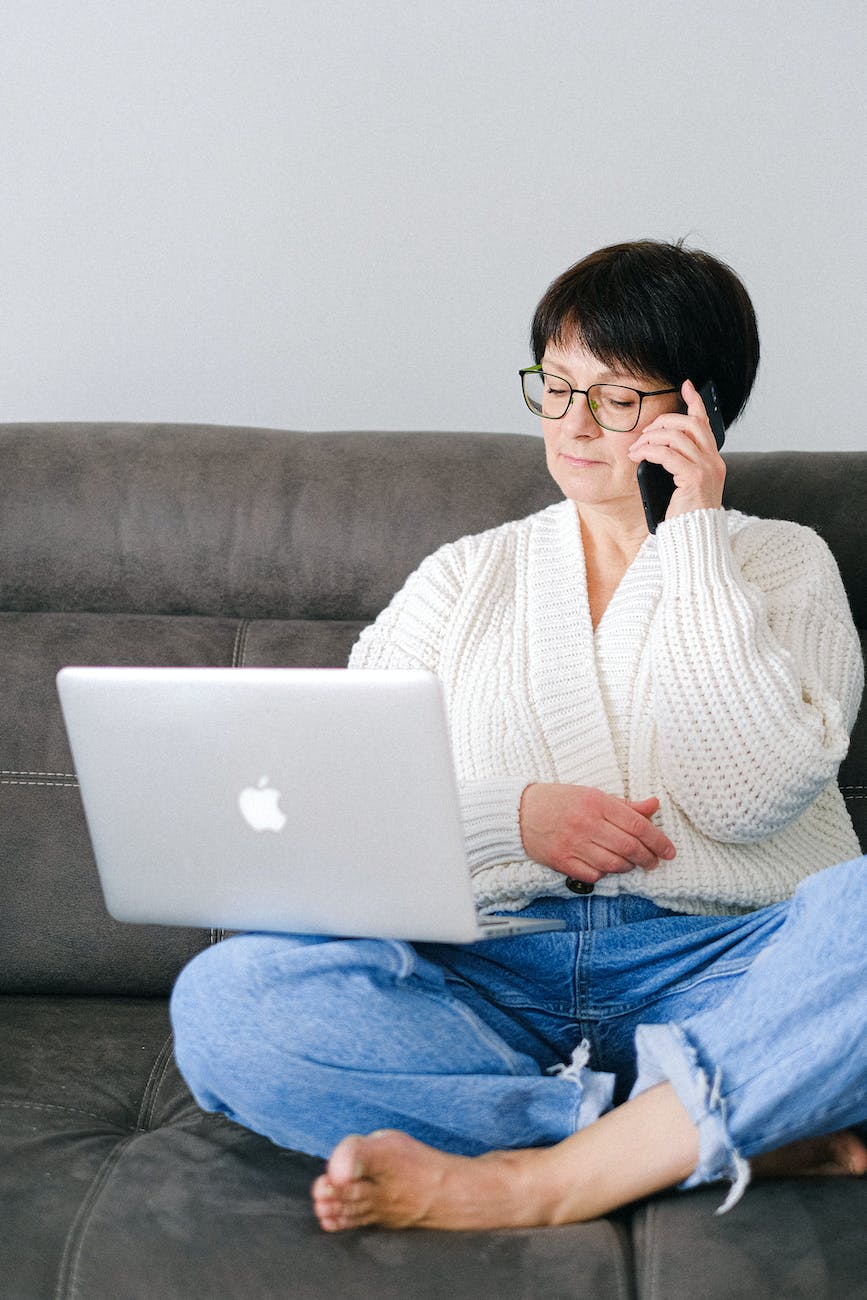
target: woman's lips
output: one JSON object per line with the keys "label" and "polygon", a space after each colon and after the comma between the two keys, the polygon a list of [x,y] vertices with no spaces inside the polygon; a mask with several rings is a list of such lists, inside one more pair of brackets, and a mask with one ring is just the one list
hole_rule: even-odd
{"label": "woman's lips", "polygon": [[597,461],[585,458],[571,456],[565,453],[560,453],[562,458],[571,466],[579,468],[587,468],[598,465],[602,463]]}

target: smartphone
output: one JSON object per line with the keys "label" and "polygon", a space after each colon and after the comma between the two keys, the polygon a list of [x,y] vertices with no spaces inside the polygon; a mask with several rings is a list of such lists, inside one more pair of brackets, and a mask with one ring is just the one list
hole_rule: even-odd
{"label": "smartphone", "polygon": [[[664,519],[675,487],[673,476],[659,464],[643,460],[638,466],[637,477],[646,520],[649,532],[653,534]],[[699,391],[706,410],[718,450],[722,447],[725,439],[725,427],[722,419],[717,391],[713,380],[709,380]]]}

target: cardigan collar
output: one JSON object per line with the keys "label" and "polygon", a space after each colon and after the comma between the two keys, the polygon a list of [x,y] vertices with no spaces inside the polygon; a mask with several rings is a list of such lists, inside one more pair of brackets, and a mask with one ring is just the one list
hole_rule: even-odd
{"label": "cardigan collar", "polygon": [[[532,697],[559,781],[593,786],[624,798],[625,789],[602,696],[596,661],[596,647],[587,591],[586,567],[578,514],[574,503],[567,499],[537,514],[530,537],[528,559],[528,666]],[[655,539],[647,538],[609,604],[612,614],[636,576],[662,589]],[[638,601],[625,643],[636,656],[636,667],[647,638],[657,599]]]}

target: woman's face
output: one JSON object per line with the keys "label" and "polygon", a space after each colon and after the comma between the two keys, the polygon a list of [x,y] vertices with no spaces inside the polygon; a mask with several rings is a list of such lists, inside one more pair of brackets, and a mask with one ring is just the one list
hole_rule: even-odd
{"label": "woman's face", "polygon": [[[541,419],[548,470],[566,497],[581,505],[611,507],[642,513],[636,478],[637,466],[628,459],[627,452],[645,427],[659,414],[682,409],[678,393],[671,393],[643,399],[638,424],[629,432],[616,432],[604,429],[594,420],[584,396],[576,394],[562,419]],[[542,359],[543,370],[566,380],[574,388],[585,390],[595,383],[612,383],[647,391],[670,386],[658,378],[608,366],[579,344],[559,348],[549,344]]]}

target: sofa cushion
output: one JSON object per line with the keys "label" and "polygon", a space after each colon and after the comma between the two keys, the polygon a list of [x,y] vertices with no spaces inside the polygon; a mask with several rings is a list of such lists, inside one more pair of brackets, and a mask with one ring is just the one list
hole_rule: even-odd
{"label": "sofa cushion", "polygon": [[865,1245],[867,1226],[867,1181],[824,1177],[781,1179],[751,1184],[741,1202],[723,1216],[714,1214],[724,1198],[725,1187],[711,1187],[689,1194],[673,1193],[649,1202],[635,1214],[633,1226],[638,1294],[651,1300],[666,1300],[674,1295],[714,1300],[867,1300]]}
{"label": "sofa cushion", "polygon": [[370,1230],[332,1237],[321,1232],[311,1210],[309,1188],[323,1162],[281,1149],[223,1118],[198,1111],[172,1062],[166,1006],[160,999],[0,997],[0,1178],[5,1216],[0,1241],[0,1292],[17,1300],[82,1297],[128,1300],[278,1299],[341,1295],[396,1300],[453,1300],[455,1293],[491,1298],[544,1295],[553,1299],[627,1300],[633,1295],[630,1245],[626,1228],[615,1220],[540,1231],[456,1234]]}
{"label": "sofa cushion", "polygon": [[527,514],[555,500],[559,493],[545,471],[541,439],[500,435],[431,433],[303,433],[203,426],[47,425],[0,425],[0,461],[5,506],[0,515],[0,609],[148,613],[184,613],[245,618],[372,619],[419,561],[442,542]]}

